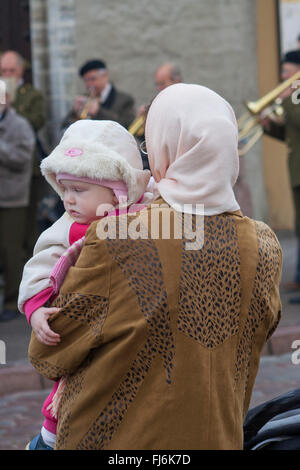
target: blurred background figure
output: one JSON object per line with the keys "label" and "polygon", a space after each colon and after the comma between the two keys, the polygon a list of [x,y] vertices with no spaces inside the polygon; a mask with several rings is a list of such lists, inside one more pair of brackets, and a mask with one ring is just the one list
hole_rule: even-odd
{"label": "blurred background figure", "polygon": [[[284,117],[279,119],[262,116],[261,123],[266,134],[277,139],[284,141],[288,148],[288,163],[290,184],[292,191],[295,214],[295,228],[298,241],[298,251],[296,271],[294,281],[283,286],[287,291],[300,290],[300,131],[300,107],[292,101],[291,96],[296,90],[292,87],[288,87],[279,97],[283,100],[282,105],[284,112]],[[283,57],[281,69],[281,77],[283,81],[289,79],[300,70],[300,49],[289,51]],[[300,303],[300,297],[296,297],[289,300],[293,303]]]}
{"label": "blurred background figure", "polygon": [[127,128],[135,117],[134,100],[129,94],[119,91],[110,80],[109,72],[105,63],[101,60],[90,60],[83,65],[79,71],[79,75],[83,80],[87,90],[88,96],[76,96],[73,107],[64,120],[62,127],[64,129],[77,120],[82,119],[111,120],[115,121]]}
{"label": "blurred background figure", "polygon": [[[154,76],[154,80],[156,88],[158,92],[162,91],[165,88],[173,84],[182,82],[183,81],[182,77],[182,73],[178,65],[173,63],[167,62],[158,67],[155,72]],[[138,108],[137,116],[140,116],[145,113],[148,107],[145,103]]]}
{"label": "blurred background figure", "polygon": [[23,250],[26,233],[26,221],[30,199],[30,183],[31,179],[33,154],[35,143],[35,136],[32,128],[28,121],[23,117],[9,104],[13,94],[7,87],[6,104],[0,105],[0,235],[0,256],[4,281],[4,296],[3,307],[0,311],[0,321],[8,321],[18,316],[17,303],[19,285],[24,263]]}
{"label": "blurred background figure", "polygon": [[26,118],[32,128],[35,135],[35,145],[33,151],[33,158],[32,160],[33,168],[30,187],[30,202],[27,209],[27,213],[25,222],[26,226],[24,242],[25,256],[25,260],[31,257],[35,243],[39,234],[39,228],[37,218],[38,205],[43,193],[44,182],[41,176],[39,166],[41,159],[46,155],[38,135],[38,131],[45,125],[45,112],[44,99],[42,93],[34,88],[30,83],[25,83],[23,76],[25,72],[25,62],[22,56],[17,52],[12,50],[8,50],[2,54],[0,61],[0,78],[7,78],[14,79],[16,83],[16,91],[14,99],[11,103],[11,107],[14,108],[17,114]]}
{"label": "blurred background figure", "polygon": [[171,63],[165,63],[158,67],[155,73],[155,82],[157,90],[161,91],[169,86],[173,84],[182,82],[182,74],[180,69],[178,65]]}
{"label": "blurred background figure", "polygon": [[[182,82],[182,73],[178,65],[170,62],[166,62],[157,68],[154,75],[154,80],[157,91],[159,92],[173,84]],[[137,115],[135,119],[129,127],[129,131],[134,135],[137,141],[141,148],[141,155],[143,162],[144,169],[150,169],[146,149],[143,148],[143,142],[145,141],[144,130],[144,126],[148,109],[150,104],[143,104],[138,108]]]}

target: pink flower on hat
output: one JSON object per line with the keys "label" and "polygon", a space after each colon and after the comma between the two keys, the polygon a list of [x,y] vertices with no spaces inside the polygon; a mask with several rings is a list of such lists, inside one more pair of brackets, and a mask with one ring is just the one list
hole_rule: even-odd
{"label": "pink flower on hat", "polygon": [[68,149],[65,153],[65,155],[73,157],[78,156],[84,153],[83,152],[80,148],[72,148]]}

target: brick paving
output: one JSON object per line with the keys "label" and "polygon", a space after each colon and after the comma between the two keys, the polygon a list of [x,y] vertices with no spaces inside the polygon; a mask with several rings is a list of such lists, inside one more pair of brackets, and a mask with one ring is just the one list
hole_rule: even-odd
{"label": "brick paving", "polygon": [[0,450],[24,450],[26,445],[31,439],[35,435],[39,432],[42,422],[41,408],[44,400],[49,392],[46,390],[35,390],[11,394],[0,398]]}

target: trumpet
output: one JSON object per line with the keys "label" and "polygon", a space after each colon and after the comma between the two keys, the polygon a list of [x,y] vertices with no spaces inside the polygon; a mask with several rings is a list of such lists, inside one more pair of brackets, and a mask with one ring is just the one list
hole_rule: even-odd
{"label": "trumpet", "polygon": [[141,137],[144,135],[145,131],[145,125],[147,113],[148,109],[147,109],[140,115],[135,118],[132,122],[128,128],[128,132],[132,134],[135,137]]}
{"label": "trumpet", "polygon": [[256,101],[249,101],[245,103],[245,105],[248,111],[237,120],[239,134],[238,139],[239,155],[242,156],[246,154],[260,138],[264,132],[262,125],[260,123],[260,113],[264,112],[265,117],[269,117],[277,122],[283,122],[284,116],[284,110],[282,106],[282,100],[279,95],[285,90],[293,84],[296,80],[300,79],[300,70],[287,80],[286,80],[262,97]]}
{"label": "trumpet", "polygon": [[132,134],[132,135],[136,137],[142,137],[140,136],[144,135],[145,127],[145,115],[143,114],[139,116],[129,125],[128,132]]}
{"label": "trumpet", "polygon": [[94,91],[92,88],[90,91],[90,93],[81,111],[79,117],[80,121],[82,119],[87,119],[89,116],[89,106],[93,99],[95,98]]}
{"label": "trumpet", "polygon": [[148,112],[151,104],[153,100],[151,100],[151,102],[145,106],[143,112],[138,116],[134,119],[128,128],[128,130],[133,136],[137,137],[141,137],[144,135],[145,131],[145,125]]}

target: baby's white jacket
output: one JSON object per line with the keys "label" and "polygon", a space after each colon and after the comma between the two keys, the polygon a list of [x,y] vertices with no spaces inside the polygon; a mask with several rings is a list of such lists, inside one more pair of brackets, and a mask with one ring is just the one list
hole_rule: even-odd
{"label": "baby's white jacket", "polygon": [[24,307],[25,302],[45,289],[51,286],[50,274],[57,261],[70,246],[69,237],[70,228],[74,221],[66,212],[62,217],[56,221],[53,225],[42,233],[38,239],[35,246],[32,258],[25,264],[22,278],[19,290],[18,305],[20,313],[24,313]]}

